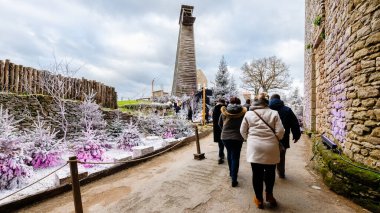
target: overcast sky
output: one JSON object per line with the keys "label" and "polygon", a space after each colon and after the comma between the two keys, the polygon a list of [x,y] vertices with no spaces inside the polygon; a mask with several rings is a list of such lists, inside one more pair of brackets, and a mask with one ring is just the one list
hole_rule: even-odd
{"label": "overcast sky", "polygon": [[[73,67],[83,66],[76,76],[102,82],[117,89],[119,99],[149,97],[151,80],[155,78],[155,88],[170,92],[172,84],[179,27],[178,22],[181,4],[194,5],[193,15],[197,18],[194,24],[197,68],[203,70],[209,81],[214,81],[220,59],[224,55],[230,71],[238,81],[241,66],[252,59],[276,55],[289,65],[294,84],[303,90],[304,14],[304,0],[190,0],[184,1],[170,0],[35,0],[0,0],[0,59],[10,59],[13,63],[40,68],[52,63],[54,57],[72,61]],[[237,81],[239,87],[241,82]]]}

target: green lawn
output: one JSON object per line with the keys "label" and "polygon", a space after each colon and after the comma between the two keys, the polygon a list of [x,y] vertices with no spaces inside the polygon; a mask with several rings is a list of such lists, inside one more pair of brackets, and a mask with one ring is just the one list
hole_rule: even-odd
{"label": "green lawn", "polygon": [[146,100],[121,100],[123,101],[118,101],[117,103],[119,107],[126,105],[134,105],[144,103],[151,103],[150,101]]}

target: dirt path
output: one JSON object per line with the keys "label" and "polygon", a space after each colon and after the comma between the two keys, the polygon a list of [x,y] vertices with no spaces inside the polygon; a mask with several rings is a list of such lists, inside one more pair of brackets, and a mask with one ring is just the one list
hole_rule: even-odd
{"label": "dirt path", "polygon": [[[227,164],[217,165],[217,144],[212,142],[212,134],[201,140],[201,147],[207,159],[200,161],[193,160],[193,154],[195,150],[195,143],[171,152],[135,167],[82,187],[82,199],[85,212],[240,212],[256,212],[265,211],[288,212],[367,212],[360,207],[328,190],[314,175],[307,170],[307,165],[310,158],[308,142],[304,139],[296,144],[292,144],[292,148],[287,151],[287,179],[276,179],[274,194],[279,203],[279,207],[275,209],[266,208],[262,210],[257,209],[252,202],[253,190],[252,190],[250,165],[245,161],[245,144],[243,145],[239,175],[239,187],[232,188],[228,173],[228,168]],[[72,193],[67,193],[57,197],[24,209],[20,212],[73,212]],[[315,185],[322,189],[316,189]]]}

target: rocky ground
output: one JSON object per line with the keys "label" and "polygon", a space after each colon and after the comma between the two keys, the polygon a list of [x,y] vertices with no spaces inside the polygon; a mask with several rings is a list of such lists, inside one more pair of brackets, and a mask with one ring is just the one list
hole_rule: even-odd
{"label": "rocky ground", "polygon": [[[311,149],[309,140],[305,137],[296,144],[292,144],[287,153],[286,172],[286,179],[276,179],[274,194],[280,205],[274,209],[267,207],[263,210],[258,210],[252,202],[252,198],[254,194],[252,187],[250,166],[245,160],[245,144],[243,145],[239,175],[239,186],[235,188],[231,187],[227,164],[217,165],[217,144],[212,142],[212,134],[201,140],[201,148],[207,159],[199,161],[193,159],[193,154],[196,150],[194,143],[158,157],[139,165],[82,187],[82,199],[85,212],[258,212],[263,211],[294,212],[367,212],[366,210],[342,197],[335,194],[327,189],[309,167]],[[21,210],[21,212],[74,212],[74,206],[71,192],[70,192],[35,205]]]}

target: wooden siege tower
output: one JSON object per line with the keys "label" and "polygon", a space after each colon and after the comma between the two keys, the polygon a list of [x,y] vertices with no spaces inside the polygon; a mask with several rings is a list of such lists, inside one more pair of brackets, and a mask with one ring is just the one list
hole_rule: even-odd
{"label": "wooden siege tower", "polygon": [[179,22],[180,27],[179,32],[175,65],[173,82],[172,89],[172,95],[178,96],[187,95],[191,95],[195,94],[197,88],[196,65],[195,53],[194,36],[193,26],[195,19],[192,15],[193,10],[193,6],[182,5],[180,13]]}

